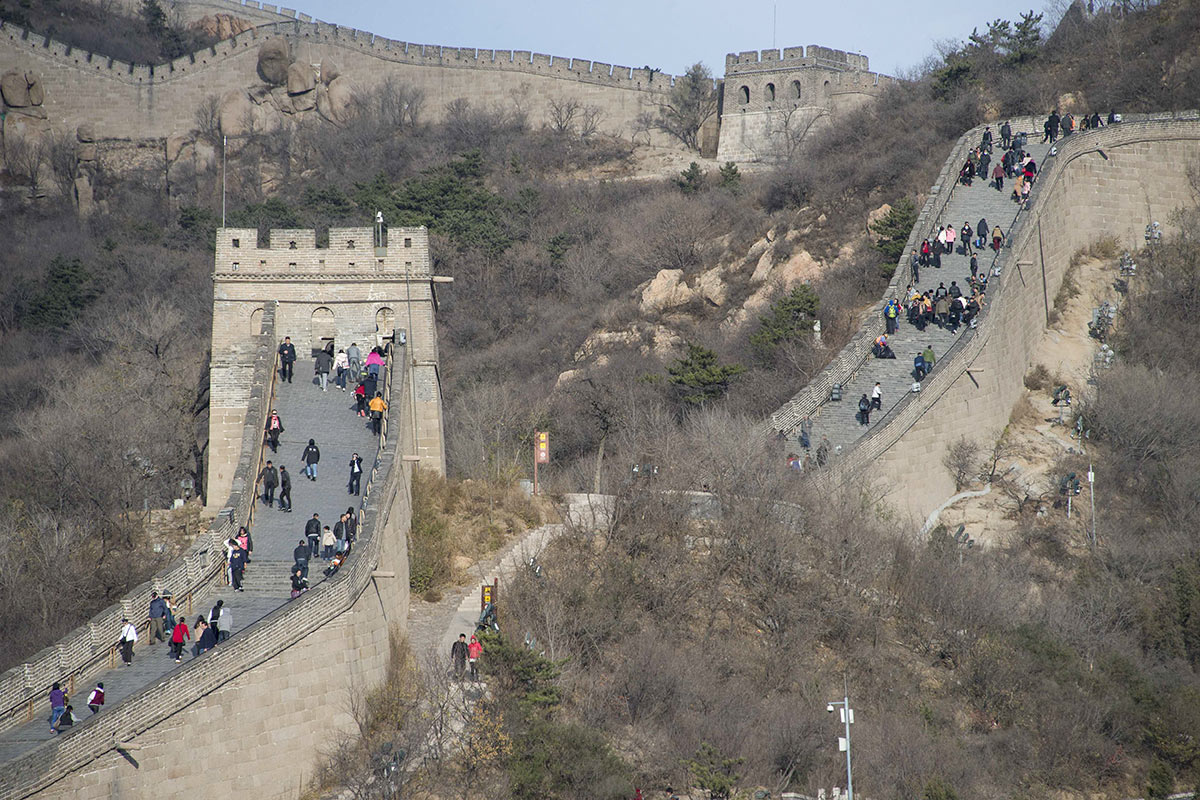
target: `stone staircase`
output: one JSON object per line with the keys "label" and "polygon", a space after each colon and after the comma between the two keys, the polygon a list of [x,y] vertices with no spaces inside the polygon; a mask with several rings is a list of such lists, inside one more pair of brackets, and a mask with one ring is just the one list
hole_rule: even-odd
{"label": "stone staircase", "polygon": [[[908,394],[914,381],[913,358],[928,346],[932,347],[936,359],[942,358],[966,328],[962,325],[956,331],[931,325],[920,331],[901,313],[897,332],[888,338],[896,359],[869,358],[842,387],[841,402],[826,400],[811,418],[811,451],[814,455],[823,438],[828,439],[831,461],[846,452],[869,431],[888,422],[888,412]],[[939,225],[951,224],[959,231],[965,221],[975,230],[980,218],[986,219],[990,227],[1000,226],[1007,236],[1019,207],[1010,199],[1012,181],[1006,181],[1004,192],[997,191],[986,181],[976,179],[971,187],[956,185],[942,218],[935,223],[932,230],[921,234],[933,240]],[[965,295],[969,294],[970,258],[958,252],[956,242],[956,252],[941,257],[941,268],[925,267],[920,270],[919,288],[933,290],[942,282],[948,287],[955,280]],[[861,425],[857,418],[859,400],[864,393],[870,399],[876,381],[881,384],[882,408],[871,412],[869,425]],[[1025,148],[1042,168],[1049,147],[1030,131]],[[990,270],[995,254],[989,246],[977,252],[980,273]],[[788,447],[798,454],[800,445],[790,441]],[[999,148],[992,154],[998,158]]]}

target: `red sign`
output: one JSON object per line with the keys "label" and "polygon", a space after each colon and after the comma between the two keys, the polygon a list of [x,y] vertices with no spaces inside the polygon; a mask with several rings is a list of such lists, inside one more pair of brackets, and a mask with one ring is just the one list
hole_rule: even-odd
{"label": "red sign", "polygon": [[549,462],[549,455],[548,432],[536,432],[535,459],[536,463],[544,464]]}

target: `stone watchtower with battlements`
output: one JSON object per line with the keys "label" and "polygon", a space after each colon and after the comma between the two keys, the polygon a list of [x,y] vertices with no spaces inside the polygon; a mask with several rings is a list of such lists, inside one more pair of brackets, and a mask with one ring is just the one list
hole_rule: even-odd
{"label": "stone watchtower with battlements", "polygon": [[444,473],[443,423],[435,321],[436,283],[451,280],[432,276],[427,228],[392,228],[330,228],[327,244],[319,247],[315,230],[272,229],[262,241],[255,229],[222,228],[217,230],[214,278],[207,501],[209,508],[220,508],[229,493],[242,446],[242,433],[251,392],[252,363],[246,358],[262,328],[263,309],[270,303],[274,308],[274,336],[279,341],[289,335],[297,350],[296,380],[310,380],[315,351],[331,341],[338,350],[356,342],[365,355],[372,347],[407,340],[406,354],[411,359],[414,438],[422,465]]}
{"label": "stone watchtower with battlements", "polygon": [[719,161],[751,162],[777,160],[793,155],[812,132],[877,96],[894,79],[870,72],[867,56],[811,45],[777,50],[750,51],[727,55],[720,110]]}

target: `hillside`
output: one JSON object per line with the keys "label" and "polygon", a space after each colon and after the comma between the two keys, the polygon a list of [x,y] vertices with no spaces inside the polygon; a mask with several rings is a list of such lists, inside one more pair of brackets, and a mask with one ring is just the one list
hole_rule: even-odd
{"label": "hillside", "polygon": [[[963,559],[943,530],[920,542],[862,496],[817,496],[764,459],[742,431],[803,385],[856,329],[861,308],[877,299],[912,217],[957,136],[975,123],[1050,109],[1130,112],[1192,107],[1200,95],[1198,0],[1173,0],[1133,11],[1070,12],[1052,36],[1040,36],[1036,22],[990,26],[816,140],[795,160],[761,172],[741,172],[677,150],[670,157],[573,125],[545,126],[514,105],[458,105],[436,124],[402,113],[400,85],[368,94],[343,127],[300,121],[280,133],[252,135],[229,154],[228,224],[264,228],[361,224],[380,209],[390,225],[426,224],[432,232],[436,272],[456,278],[438,308],[450,461],[455,476],[506,483],[527,474],[532,430],[551,430],[555,461],[542,475],[550,489],[619,492],[621,518],[607,535],[561,543],[545,559],[546,578],[514,586],[510,614],[543,642],[557,667],[496,642],[497,715],[483,722],[518,744],[563,743],[535,759],[493,757],[477,771],[443,773],[466,793],[482,788],[525,797],[624,796],[630,785],[683,786],[702,771],[686,762],[729,759],[739,786],[811,792],[837,783],[839,767],[824,706],[849,678],[864,721],[861,768],[871,797],[1127,796],[1200,781],[1200,751],[1196,747],[1198,586],[1191,388],[1198,369],[1185,343],[1196,279],[1194,238],[1166,244],[1129,304],[1117,346],[1123,359],[1085,406],[1105,469],[1124,477],[1098,505],[1111,530],[1098,552],[1078,548],[1062,515],[1013,517],[1009,538]],[[170,552],[154,554],[139,511],[168,506],[184,480],[203,476],[212,235],[222,213],[218,161],[170,177],[136,169],[99,173],[95,214],[81,219],[71,201],[70,142],[51,142],[42,178],[60,189],[30,201],[39,173],[8,168],[0,188],[9,228],[0,268],[0,544],[25,558],[0,572],[0,645],[11,660],[44,644],[135,582]],[[686,527],[676,497],[629,482],[631,464],[660,465],[658,488],[687,489],[706,482],[720,496],[783,498],[803,508],[802,520],[779,517],[773,502],[739,504],[725,519]],[[1133,413],[1158,396],[1177,418]],[[670,164],[647,178],[644,157]],[[586,764],[564,776],[548,763]]]}

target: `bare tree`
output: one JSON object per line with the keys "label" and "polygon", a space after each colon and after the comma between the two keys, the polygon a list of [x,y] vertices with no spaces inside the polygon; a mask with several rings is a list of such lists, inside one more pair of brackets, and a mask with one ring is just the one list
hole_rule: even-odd
{"label": "bare tree", "polygon": [[829,118],[829,111],[825,108],[796,106],[790,109],[786,109],[771,115],[768,132],[768,137],[775,151],[769,155],[777,160],[790,160],[796,155],[809,133],[818,121]]}
{"label": "bare tree", "polygon": [[47,145],[48,159],[64,197],[71,197],[74,189],[74,183],[79,174],[79,163],[77,158],[75,137],[67,133],[56,133],[50,135]]}
{"label": "bare tree", "polygon": [[580,118],[579,131],[581,138],[587,139],[597,132],[604,117],[604,110],[598,106],[590,105],[583,108]]}
{"label": "bare tree", "polygon": [[45,138],[27,134],[5,137],[5,159],[10,172],[27,182],[30,188],[30,196],[35,197],[39,194],[41,168],[48,160],[48,148]]}
{"label": "bare tree", "polygon": [[979,449],[978,445],[965,437],[961,437],[950,445],[943,460],[943,464],[951,472],[957,492],[963,490],[978,473]]}
{"label": "bare tree", "polygon": [[220,141],[220,98],[215,95],[207,95],[200,103],[195,111],[194,118],[197,134],[201,138],[215,144]]}
{"label": "bare tree", "polygon": [[552,130],[558,133],[565,133],[574,130],[576,117],[582,112],[582,105],[577,98],[569,97],[570,98],[556,99],[552,98],[547,101],[547,121]]}

